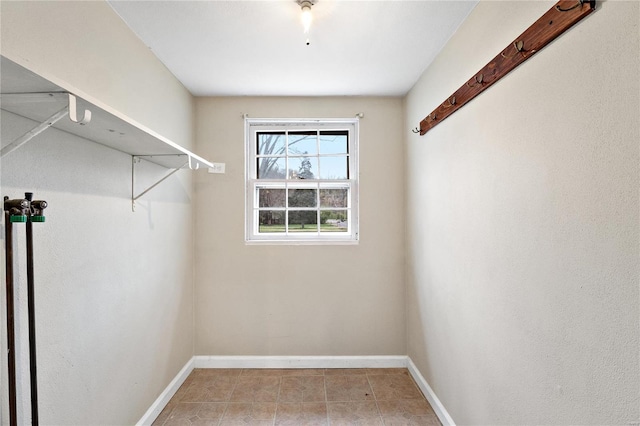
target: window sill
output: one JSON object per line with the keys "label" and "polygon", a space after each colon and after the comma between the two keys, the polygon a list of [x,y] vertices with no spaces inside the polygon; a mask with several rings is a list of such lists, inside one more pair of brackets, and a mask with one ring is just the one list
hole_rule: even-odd
{"label": "window sill", "polygon": [[282,240],[270,239],[268,240],[245,240],[245,245],[254,245],[258,246],[263,245],[328,245],[358,245],[360,240],[353,240],[349,239],[341,240]]}

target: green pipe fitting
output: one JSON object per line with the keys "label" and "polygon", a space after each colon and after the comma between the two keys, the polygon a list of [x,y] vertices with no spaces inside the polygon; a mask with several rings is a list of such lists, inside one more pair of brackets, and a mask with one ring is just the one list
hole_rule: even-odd
{"label": "green pipe fitting", "polygon": [[27,222],[27,216],[25,215],[11,215],[10,218],[10,222],[13,223],[22,223]]}

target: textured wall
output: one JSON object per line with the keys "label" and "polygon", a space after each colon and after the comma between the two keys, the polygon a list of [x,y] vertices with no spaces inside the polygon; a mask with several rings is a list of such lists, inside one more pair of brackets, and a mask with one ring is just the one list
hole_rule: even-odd
{"label": "textured wall", "polygon": [[[202,98],[197,100],[197,148],[204,155],[226,164],[226,175],[200,175],[196,182],[196,355],[400,355],[406,353],[403,272],[404,260],[402,162],[402,101],[398,98]],[[244,244],[244,112],[255,118],[330,118],[353,117],[359,112],[366,114],[360,125],[360,244],[347,246],[258,246]]]}
{"label": "textured wall", "polygon": [[[423,137],[406,132],[408,275],[408,352],[457,424],[630,424],[639,422],[639,208],[640,72],[639,2],[599,2],[597,11]],[[547,2],[481,2],[406,98],[406,130],[413,127],[554,4]]]}
{"label": "textured wall", "polygon": [[[29,190],[50,203],[45,224],[35,226],[38,347],[40,398],[40,420],[42,424],[133,424],[138,420],[193,354],[193,301],[191,173],[179,172],[139,201],[137,213],[130,212],[131,156],[54,130],[49,130],[2,159],[2,195],[19,197]],[[132,33],[105,2],[50,2],[2,2],[2,54],[51,79],[59,85],[128,116],[163,135],[188,146],[192,144],[192,97]],[[28,120],[3,112],[1,118],[3,146],[34,125]],[[28,370],[25,313],[21,308],[19,322],[22,331],[20,351],[21,363],[19,384],[22,391],[28,391]],[[166,172],[153,166],[141,166],[137,179],[141,188]],[[2,351],[3,406],[2,423],[7,423],[6,394],[6,354]],[[29,423],[28,394],[24,394],[19,405],[20,424]],[[21,289],[19,303],[24,304],[25,271],[23,259],[16,279]],[[24,225],[16,242],[23,254]]]}
{"label": "textured wall", "polygon": [[[130,156],[55,130],[50,131],[2,159],[2,194],[18,199],[28,190],[49,202],[46,223],[34,225],[40,415],[42,424],[134,424],[192,355],[192,237],[189,231],[191,181],[186,174],[166,181],[138,203],[137,212],[131,212],[130,192],[131,160]],[[21,261],[15,284],[21,289],[19,322],[22,331],[20,355],[23,361],[20,376],[25,402],[20,405],[28,419],[28,369],[25,310],[24,225],[16,226],[16,255]],[[2,116],[2,140],[10,140],[33,124],[4,112]],[[144,166],[138,177],[146,180],[161,176],[164,170]]]}

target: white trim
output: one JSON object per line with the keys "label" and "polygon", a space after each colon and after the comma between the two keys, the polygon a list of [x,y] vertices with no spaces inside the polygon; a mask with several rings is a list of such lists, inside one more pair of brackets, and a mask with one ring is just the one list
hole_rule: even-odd
{"label": "white trim", "polygon": [[443,426],[455,426],[455,423],[447,411],[426,380],[419,371],[417,367],[409,357],[407,357],[407,367],[414,380],[418,385],[420,389],[427,399]]}
{"label": "white trim", "polygon": [[137,423],[136,426],[147,425],[151,425],[157,418],[162,411],[195,367],[194,357],[192,357],[158,397],[147,411]]}
{"label": "white trim", "polygon": [[[359,118],[332,119],[253,119],[244,114],[245,128],[244,134],[245,140],[245,240],[246,244],[304,245],[359,244],[359,165],[358,156],[359,134]],[[257,179],[257,159],[268,155],[258,155],[255,140],[256,133],[262,131],[280,131],[285,132],[299,130],[303,128],[316,131],[323,130],[343,130],[349,132],[347,153],[342,154],[328,155],[320,154],[320,150],[309,156],[320,158],[329,156],[346,157],[348,162],[349,179],[334,180],[330,179],[313,179],[312,184],[342,183],[347,185],[350,191],[347,211],[349,220],[347,232],[308,232],[262,233],[258,230],[259,209],[257,205],[256,187],[263,182],[267,184],[275,183],[285,188],[295,185],[304,185],[304,183],[288,177],[275,180]],[[287,216],[290,209],[287,202],[282,210],[285,214],[285,227],[288,221]],[[319,204],[310,210],[320,213],[322,209]],[[287,159],[293,157],[286,151],[284,155],[277,156]],[[285,169],[290,169],[287,161]]]}
{"label": "white trim", "polygon": [[196,356],[192,357],[161,394],[138,422],[137,425],[150,425],[156,419],[179,388],[184,382],[194,368],[407,368],[410,374],[430,404],[443,426],[456,426],[454,421],[410,357],[390,355],[391,356]]}
{"label": "white trim", "polygon": [[407,356],[195,356],[195,367],[198,368],[403,368],[407,367]]}
{"label": "white trim", "polygon": [[245,241],[245,244],[249,246],[252,245],[290,245],[292,246],[299,245],[358,245],[360,241],[352,239],[342,241],[340,240],[277,240],[251,240]]}

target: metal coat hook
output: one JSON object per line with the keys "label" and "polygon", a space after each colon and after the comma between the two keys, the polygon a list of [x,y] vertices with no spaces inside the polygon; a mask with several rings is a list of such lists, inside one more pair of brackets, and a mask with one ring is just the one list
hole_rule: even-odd
{"label": "metal coat hook", "polygon": [[456,104],[456,98],[457,97],[453,96],[451,97],[442,103],[442,107],[445,108],[450,108]]}
{"label": "metal coat hook", "polygon": [[437,117],[435,113],[431,113],[430,115],[429,113],[429,118],[434,121],[438,118]]}
{"label": "metal coat hook", "polygon": [[78,119],[77,110],[77,98],[73,94],[69,93],[69,117],[72,121],[81,125],[85,125],[91,121],[91,111],[86,109],[85,109],[82,117]]}
{"label": "metal coat hook", "polygon": [[[585,2],[585,0],[578,0],[578,2],[574,5],[566,9],[562,8],[558,5],[555,6],[556,10],[560,11],[561,12],[567,12],[582,6]],[[590,4],[592,9],[596,8],[595,7],[595,1],[589,1]]]}
{"label": "metal coat hook", "polygon": [[472,85],[470,85],[468,81],[466,84],[469,87],[473,87],[478,84],[482,84],[483,83],[484,77],[482,73],[480,73],[474,77],[476,83]]}
{"label": "metal coat hook", "polygon": [[191,156],[188,156],[188,165],[189,169],[194,170],[198,170],[200,166],[200,163],[196,161],[195,164],[195,168],[193,165],[193,160]]}
{"label": "metal coat hook", "polygon": [[415,128],[411,130],[412,132],[418,134],[416,133],[420,133],[420,131],[418,127]]}
{"label": "metal coat hook", "polygon": [[501,55],[503,58],[507,58],[515,56],[518,53],[520,53],[524,51],[524,41],[520,40],[519,41],[515,41],[513,44],[513,46],[516,52],[513,54],[509,56],[505,55],[505,53],[501,51]]}

